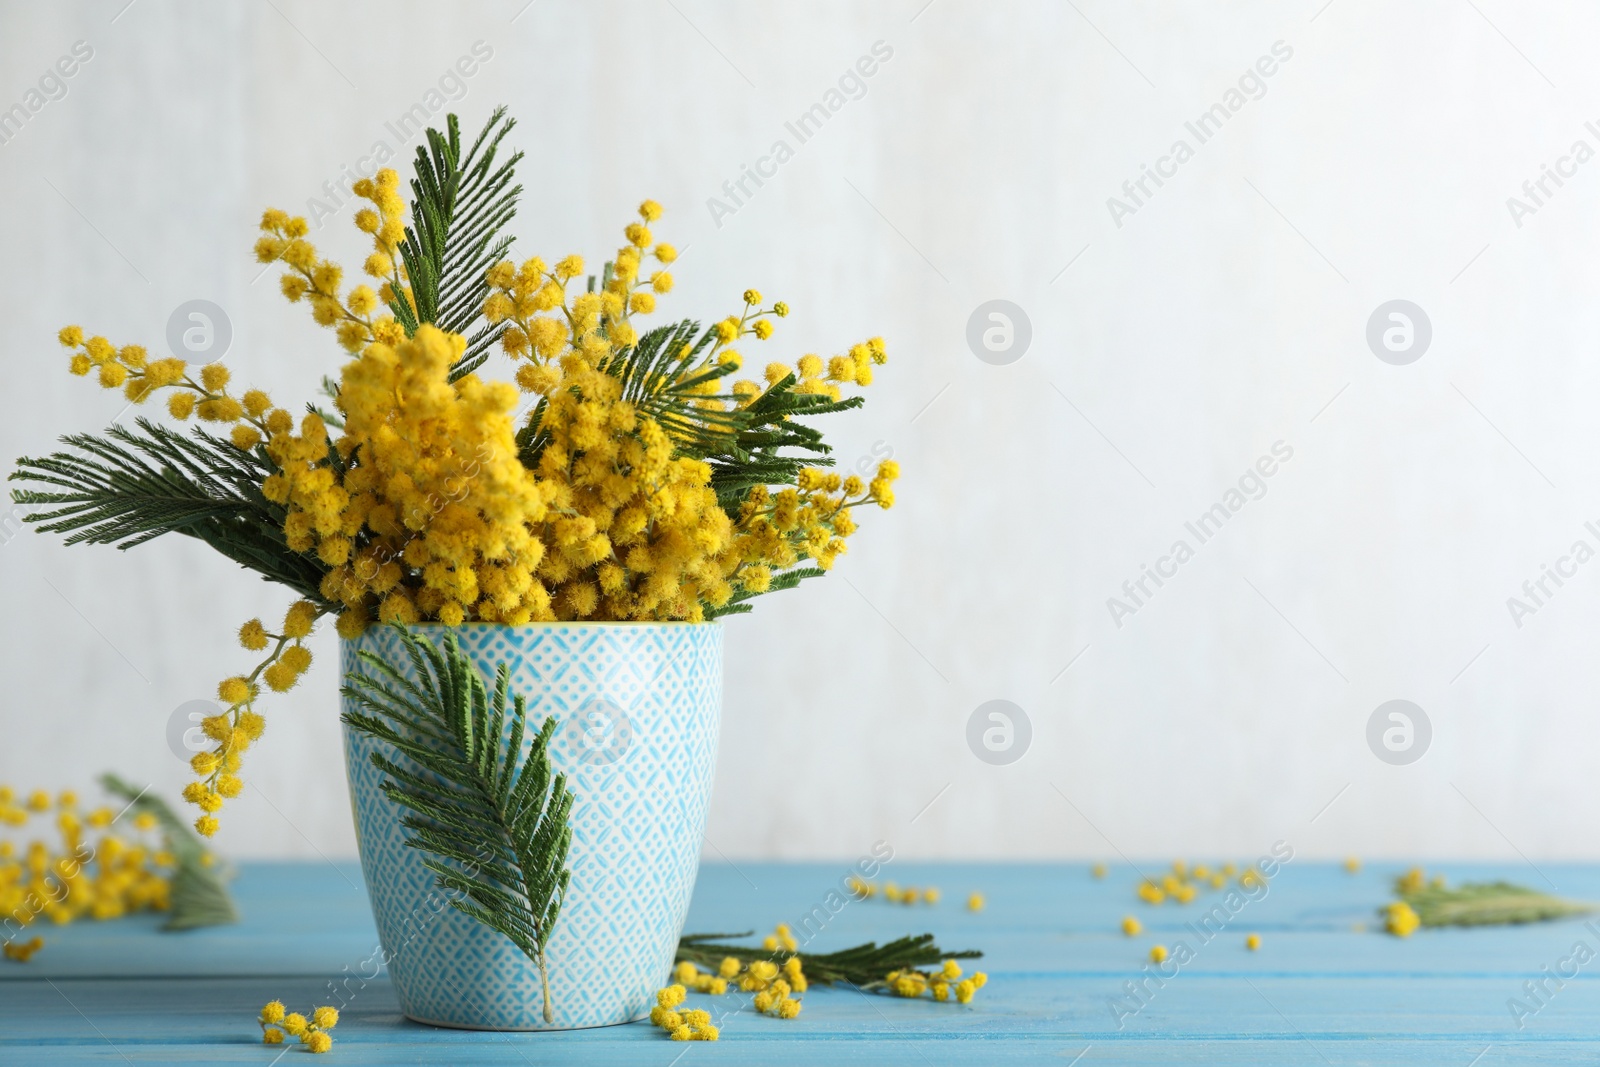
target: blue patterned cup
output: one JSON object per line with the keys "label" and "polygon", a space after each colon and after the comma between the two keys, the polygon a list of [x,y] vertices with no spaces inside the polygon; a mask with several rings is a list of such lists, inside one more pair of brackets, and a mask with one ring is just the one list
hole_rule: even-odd
{"label": "blue patterned cup", "polygon": [[[413,627],[439,645],[451,631],[491,687],[499,663],[510,667],[512,691],[526,695],[530,725],[555,715],[562,723],[551,746],[551,761],[575,795],[569,865],[573,876],[546,953],[554,1021],[545,1023],[539,970],[509,939],[454,909],[415,849],[406,846],[400,812],[380,791],[381,774],[370,759],[375,750],[394,758],[392,747],[345,727],[344,744],[360,858],[388,969],[405,1015],[419,1022],[462,1028],[502,1030],[563,1030],[623,1023],[646,1017],[668,975],[696,877],[714,770],[720,716],[723,636],[721,624],[627,623],[553,623],[518,627],[470,622],[451,630],[438,624]],[[356,653],[369,651],[411,678],[415,674],[395,632],[375,626],[357,640],[342,642],[342,671],[357,669]]]}

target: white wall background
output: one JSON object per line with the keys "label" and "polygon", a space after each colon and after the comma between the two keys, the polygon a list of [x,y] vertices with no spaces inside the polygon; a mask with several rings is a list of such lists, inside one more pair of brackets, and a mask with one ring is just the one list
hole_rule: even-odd
{"label": "white wall background", "polygon": [[[59,433],[103,428],[121,400],[67,374],[53,334],[65,322],[157,348],[177,304],[206,297],[232,317],[234,374],[288,399],[340,365],[332,337],[282,300],[248,255],[261,206],[304,207],[479,40],[494,51],[453,106],[474,129],[498,102],[512,106],[526,160],[519,253],[604,255],[644,195],[669,207],[657,234],[686,248],[669,314],[718,316],[751,284],[797,309],[762,355],[790,357],[883,333],[893,354],[862,410],[831,427],[844,461],[890,446],[905,470],[896,510],[871,517],[834,575],[729,623],[724,736],[707,855],[845,857],[884,837],[905,856],[1251,855],[1281,836],[1309,855],[1600,856],[1596,705],[1600,562],[1587,565],[1518,629],[1505,602],[1600,519],[1594,479],[1600,162],[1587,163],[1518,228],[1505,202],[1580,139],[1599,149],[1600,77],[1590,55],[1600,19],[1587,5],[1429,2],[987,4],[954,0],[793,7],[709,2],[330,5],[288,0],[219,4],[113,0],[103,4],[0,3],[0,109],[18,102],[77,40],[95,55],[0,151],[0,457],[45,453]],[[231,635],[246,617],[279,613],[288,597],[192,543],[171,538],[124,555],[23,530],[0,546],[0,781],[61,788],[111,767],[174,794],[186,776],[164,740],[169,715],[245,662]],[[219,841],[238,856],[353,853],[338,740],[334,638],[322,633],[308,681],[269,706],[271,725]],[[1147,605],[1117,628],[1105,603],[1279,439],[1294,457]],[[1116,226],[1105,204],[1280,40],[1294,55],[1142,209]],[[714,223],[708,202],[879,41],[894,56],[736,215]],[[1368,715],[1393,697],[1417,701],[1434,724],[1431,750],[1409,767],[1380,763],[1364,741]],[[1433,321],[1432,347],[1409,367],[1380,363],[1363,340],[1368,315],[1394,297],[1417,301]],[[964,741],[973,708],[996,697],[1016,701],[1032,719],[1032,748],[1010,767],[980,763]],[[981,363],[963,336],[972,310],[994,297],[1017,302],[1032,320],[1032,347],[1009,367]],[[364,252],[345,210],[315,235],[354,270]]]}

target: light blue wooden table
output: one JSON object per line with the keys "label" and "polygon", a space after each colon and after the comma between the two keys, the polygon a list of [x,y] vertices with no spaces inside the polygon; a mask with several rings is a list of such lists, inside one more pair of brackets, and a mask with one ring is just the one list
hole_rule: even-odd
{"label": "light blue wooden table", "polygon": [[[1427,1065],[1592,1064],[1600,1061],[1600,957],[1559,988],[1547,981],[1543,1006],[1518,1029],[1506,1002],[1527,997],[1522,985],[1569,956],[1579,940],[1600,953],[1600,938],[1579,920],[1512,928],[1424,931],[1404,942],[1375,932],[1374,914],[1397,867],[1376,864],[1353,876],[1333,866],[1296,862],[1207,945],[1190,930],[1206,903],[1152,907],[1134,902],[1135,873],[1125,865],[1094,881],[1086,865],[919,864],[899,860],[887,869],[902,884],[937,885],[945,897],[936,907],[851,902],[816,939],[819,951],[928,930],[947,948],[982,948],[991,981],[969,1007],[821,989],[807,993],[802,1017],[786,1022],[741,1011],[724,1019],[721,1043],[675,1044],[647,1023],[560,1034],[494,1034],[441,1030],[404,1021],[386,978],[350,978],[336,1000],[329,984],[366,972],[377,941],[356,865],[282,864],[247,866],[235,887],[245,921],[235,927],[164,935],[150,917],[40,929],[48,946],[28,965],[0,961],[0,1064],[242,1063],[263,1065],[307,1052],[262,1047],[253,1015],[270,998],[297,1008],[348,1000],[328,1063],[367,1064],[801,1065],[1197,1064]],[[809,911],[844,872],[844,865],[743,863],[706,865],[692,905],[690,931],[767,929]],[[1141,971],[1149,945],[1184,939],[1194,958],[1119,1026],[1110,1004]],[[1600,866],[1541,866],[1564,896],[1600,901]],[[1441,865],[1453,881],[1499,877],[1548,888],[1527,866]],[[733,1013],[749,996],[691,997],[693,1004]],[[1141,918],[1146,934],[1127,939],[1117,925],[1128,912]],[[988,908],[974,915],[960,905],[972,889],[987,894]],[[1252,930],[1264,939],[1259,953],[1243,947]]]}

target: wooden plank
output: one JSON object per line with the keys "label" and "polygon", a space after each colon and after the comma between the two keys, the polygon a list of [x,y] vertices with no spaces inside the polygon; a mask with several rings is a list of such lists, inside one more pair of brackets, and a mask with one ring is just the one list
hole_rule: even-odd
{"label": "wooden plank", "polygon": [[[716,1049],[694,1048],[695,1058],[735,1055],[747,1062],[881,1063],[886,1062],[1065,1062],[1088,1045],[1094,1050],[1084,1063],[1201,1062],[1194,1050],[1211,1047],[1226,1062],[1464,1064],[1488,1047],[1483,1067],[1501,1063],[1594,1063],[1600,994],[1577,982],[1561,993],[1531,1029],[1518,1036],[1505,1020],[1479,1009],[1502,996],[1500,979],[1437,980],[1424,985],[1408,978],[1354,979],[1223,979],[1194,976],[1170,985],[1139,1020],[1118,1033],[1103,1009],[1104,983],[1097,979],[995,979],[985,1002],[965,1007],[875,998],[847,991],[821,990],[808,994],[805,1014],[791,1023],[753,1016],[747,1009],[724,1020],[724,1039]],[[68,979],[8,987],[0,1017],[0,1062],[41,1062],[47,1048],[51,1063],[142,1061],[264,1062],[250,1015],[270,996],[308,1005],[323,996],[326,984],[316,979],[162,979],[145,982]],[[589,1064],[669,1063],[682,1049],[645,1024],[554,1034],[502,1035],[439,1030],[402,1021],[387,981],[360,990],[336,1032],[340,1062],[584,1063]],[[723,998],[730,1010],[740,998]]]}
{"label": "wooden plank", "polygon": [[159,932],[163,917],[152,912],[110,922],[81,921],[62,926],[39,920],[26,933],[43,937],[48,945],[25,967],[0,965],[0,981],[49,978],[304,974],[339,973],[342,967],[365,959],[379,943],[357,861],[345,863],[250,864],[244,867],[232,887],[242,920],[236,925],[170,933]]}
{"label": "wooden plank", "polygon": [[[1369,931],[1394,867],[1349,876],[1332,865],[1295,864],[1207,943],[1195,933],[1203,906],[1137,905],[1128,867],[1096,882],[1082,865],[894,864],[901,884],[939,885],[946,899],[935,907],[853,901],[827,920],[813,942],[819,950],[928,929],[947,947],[983,947],[992,980],[969,1007],[867,995],[847,990],[813,990],[797,1021],[755,1017],[744,995],[691,1000],[725,1016],[722,1043],[684,1047],[645,1024],[559,1034],[499,1035],[440,1030],[404,1021],[386,977],[351,985],[337,998],[330,983],[370,954],[373,933],[357,878],[323,865],[253,865],[237,884],[248,922],[230,932],[161,935],[147,922],[84,923],[45,933],[51,942],[32,964],[0,966],[0,1063],[272,1063],[275,1053],[260,1046],[252,1016],[263,1001],[279,997],[296,1007],[347,1000],[335,1050],[341,1063],[656,1064],[738,1061],[767,1064],[1010,1063],[1099,1064],[1471,1064],[1592,1064],[1600,1050],[1600,986],[1587,972],[1561,985],[1519,1031],[1506,1003],[1581,940],[1600,952],[1600,937],[1578,921],[1478,930],[1425,931],[1403,941]],[[757,929],[804,917],[846,870],[841,864],[708,864],[691,907],[691,930]],[[1155,939],[1188,942],[1195,958],[1151,992],[1137,1012],[1112,1010]],[[1564,895],[1600,900],[1600,866],[1541,865]],[[1525,867],[1449,865],[1452,878],[1507,877],[1533,886],[1541,876]],[[1132,911],[1150,928],[1146,936],[1125,939],[1115,924]],[[990,907],[975,915],[959,905],[970,888],[985,891]],[[1263,950],[1250,954],[1241,943],[1247,929],[1263,933]]]}

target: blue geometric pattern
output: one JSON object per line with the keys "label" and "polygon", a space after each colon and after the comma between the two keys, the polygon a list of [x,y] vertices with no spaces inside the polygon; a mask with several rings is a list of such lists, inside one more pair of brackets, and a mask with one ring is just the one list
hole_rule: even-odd
{"label": "blue geometric pattern", "polygon": [[[668,976],[694,885],[715,765],[721,703],[723,633],[720,624],[584,623],[516,627],[468,622],[453,631],[491,688],[497,663],[510,665],[512,690],[527,696],[530,725],[554,714],[563,722],[550,749],[554,771],[565,773],[575,797],[571,818],[570,886],[546,954],[555,1022],[544,1023],[538,969],[505,937],[451,908],[406,837],[397,808],[382,796],[371,753],[390,747],[345,728],[344,745],[361,861],[388,968],[405,1014],[416,1021],[463,1028],[506,1030],[576,1029],[644,1019]],[[356,652],[370,651],[412,678],[415,674],[394,632],[376,626],[355,641],[342,642],[342,672],[357,668]],[[412,628],[440,644],[446,627],[425,625]]]}

